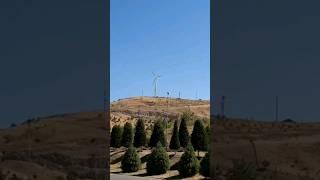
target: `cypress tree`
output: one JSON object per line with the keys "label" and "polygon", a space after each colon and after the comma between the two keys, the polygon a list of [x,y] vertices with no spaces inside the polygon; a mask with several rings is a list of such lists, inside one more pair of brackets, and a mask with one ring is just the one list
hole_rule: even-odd
{"label": "cypress tree", "polygon": [[135,131],[134,142],[134,146],[137,147],[145,146],[146,144],[146,135],[144,121],[142,119],[138,119]]}
{"label": "cypress tree", "polygon": [[174,126],[173,132],[170,143],[169,147],[170,149],[174,149],[176,150],[180,148],[180,144],[178,130],[178,121],[175,121]]}
{"label": "cypress tree", "polygon": [[150,175],[157,175],[166,173],[169,168],[169,157],[166,151],[162,146],[160,142],[158,142],[156,148],[154,148],[152,152],[148,158],[146,166],[147,172]]}
{"label": "cypress tree", "polygon": [[199,171],[200,166],[199,161],[195,155],[194,150],[191,144],[189,143],[187,146],[187,147],[179,162],[179,166],[178,170],[181,177],[185,178],[186,177],[190,177],[196,175]]}
{"label": "cypress tree", "polygon": [[121,168],[123,171],[124,172],[135,172],[139,170],[141,165],[141,161],[135,148],[131,145],[127,150],[123,157],[123,158],[121,162]]}
{"label": "cypress tree", "polygon": [[121,125],[114,125],[112,128],[111,134],[110,145],[112,147],[119,148],[121,146],[121,142],[122,130],[120,126]]}
{"label": "cypress tree", "polygon": [[189,141],[189,135],[187,127],[187,122],[185,121],[190,120],[190,116],[186,113],[184,113],[181,118],[181,121],[179,131],[179,138],[180,144],[182,147],[186,147],[188,145]]}
{"label": "cypress tree", "polygon": [[166,144],[166,138],[164,132],[163,124],[162,122],[158,120],[154,125],[153,131],[150,139],[149,146],[151,147],[155,147],[159,141],[165,148]]}
{"label": "cypress tree", "polygon": [[195,150],[198,150],[198,157],[199,155],[199,151],[201,150],[203,151],[207,150],[208,145],[207,134],[207,133],[203,125],[201,120],[196,120],[194,124],[193,131],[191,135],[191,142]]}
{"label": "cypress tree", "polygon": [[121,144],[123,145],[121,146],[128,147],[131,145],[132,145],[133,141],[133,129],[131,123],[128,122],[124,125]]}

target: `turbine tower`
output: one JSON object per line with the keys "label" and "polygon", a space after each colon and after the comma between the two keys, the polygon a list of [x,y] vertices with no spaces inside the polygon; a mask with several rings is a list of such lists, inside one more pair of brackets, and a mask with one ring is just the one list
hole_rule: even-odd
{"label": "turbine tower", "polygon": [[158,79],[162,76],[158,75],[157,75],[153,72],[154,79],[153,79],[154,93],[154,97],[158,96],[157,95],[157,83]]}

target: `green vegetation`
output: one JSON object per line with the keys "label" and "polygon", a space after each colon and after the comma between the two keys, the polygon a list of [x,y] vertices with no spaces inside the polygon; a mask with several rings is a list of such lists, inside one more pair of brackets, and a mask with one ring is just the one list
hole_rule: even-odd
{"label": "green vegetation", "polygon": [[122,146],[126,147],[130,147],[128,146],[132,145],[133,141],[133,129],[131,123],[127,122],[124,126],[122,135],[122,139],[121,142]]}
{"label": "green vegetation", "polygon": [[159,141],[165,148],[166,144],[166,138],[164,132],[163,124],[159,119],[155,124],[153,130],[150,140],[149,145],[151,147],[155,147]]}
{"label": "green vegetation", "polygon": [[142,119],[138,119],[135,131],[134,142],[134,146],[137,147],[145,146],[146,144],[146,135],[144,121]]}
{"label": "green vegetation", "polygon": [[130,146],[127,150],[121,162],[121,168],[123,172],[135,172],[139,170],[141,165],[141,161],[137,153],[136,149],[132,146]]}
{"label": "green vegetation", "polygon": [[178,121],[175,121],[174,126],[173,132],[170,143],[169,148],[172,149],[176,150],[180,148],[179,134],[177,133],[179,133],[178,130]]}
{"label": "green vegetation", "polygon": [[206,131],[203,125],[201,120],[196,120],[194,124],[193,131],[191,135],[191,142],[195,150],[198,150],[198,155],[199,157],[199,152],[200,150],[203,151],[207,150],[208,146],[207,132]]}
{"label": "green vegetation", "polygon": [[181,121],[179,131],[179,138],[180,144],[182,147],[186,147],[188,145],[189,141],[189,135],[187,127],[187,121],[191,119],[191,117],[189,113],[184,113],[181,118]]}
{"label": "green vegetation", "polygon": [[111,133],[110,146],[113,147],[118,148],[122,145],[121,144],[122,128],[118,125],[114,125],[116,126],[113,126]]}
{"label": "green vegetation", "polygon": [[148,158],[146,166],[147,170],[147,173],[150,175],[157,175],[166,173],[169,168],[169,157],[166,151],[162,146],[160,142],[159,143],[158,141],[156,149],[155,147],[152,152]]}
{"label": "green vegetation", "polygon": [[199,161],[196,157],[194,151],[194,150],[191,144],[189,143],[187,146],[187,147],[179,162],[179,166],[178,170],[181,177],[190,177],[196,175],[199,171],[200,166]]}

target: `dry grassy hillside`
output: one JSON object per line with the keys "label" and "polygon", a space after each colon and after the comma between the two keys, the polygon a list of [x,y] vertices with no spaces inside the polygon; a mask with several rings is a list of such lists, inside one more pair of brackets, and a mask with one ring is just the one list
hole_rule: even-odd
{"label": "dry grassy hillside", "polygon": [[41,118],[27,122],[14,128],[5,129],[0,131],[0,144],[1,158],[0,169],[4,175],[8,174],[7,177],[12,177],[15,173],[19,178],[30,179],[52,179],[56,180],[61,179],[66,179],[67,175],[77,177],[83,179],[91,179],[94,177],[101,177],[105,175],[106,153],[106,132],[104,116],[102,112],[90,112],[88,113],[81,113],[60,115]]}
{"label": "dry grassy hillside", "polygon": [[179,115],[183,112],[189,110],[194,113],[194,115],[200,118],[204,118],[208,120],[210,115],[210,102],[206,100],[193,100],[173,98],[157,97],[133,97],[119,100],[111,103],[111,127],[115,124],[119,124],[123,125],[127,121],[134,123],[140,117],[151,120],[146,122],[147,127],[152,124],[152,120],[158,117],[164,117],[168,116],[170,120],[178,119]]}
{"label": "dry grassy hillside", "polygon": [[216,163],[218,163],[225,173],[227,169],[232,167],[232,161],[236,159],[245,159],[245,161],[255,163],[265,178],[273,180],[273,179],[284,180],[290,179],[295,180],[311,180],[320,178],[320,171],[319,167],[320,163],[320,123],[286,123],[280,122],[276,123],[272,122],[263,122],[234,119],[228,120],[214,121],[212,138],[211,142],[215,148],[213,150],[213,156]]}

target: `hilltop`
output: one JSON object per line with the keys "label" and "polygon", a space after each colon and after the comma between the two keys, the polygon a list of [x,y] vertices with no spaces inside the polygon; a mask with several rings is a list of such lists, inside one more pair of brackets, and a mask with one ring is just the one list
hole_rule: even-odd
{"label": "hilltop", "polygon": [[123,125],[127,121],[135,122],[137,118],[154,119],[158,117],[164,117],[168,116],[169,119],[172,120],[178,119],[179,115],[180,115],[185,111],[191,111],[195,116],[199,118],[208,120],[210,116],[210,101],[206,100],[195,100],[175,98],[157,97],[133,97],[129,98],[121,99],[111,103],[111,127],[115,124],[119,124]]}

